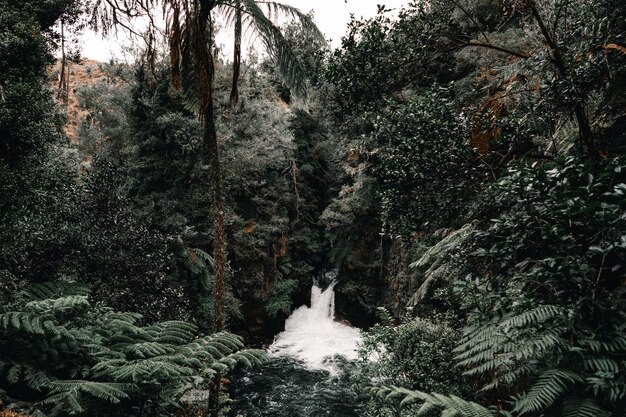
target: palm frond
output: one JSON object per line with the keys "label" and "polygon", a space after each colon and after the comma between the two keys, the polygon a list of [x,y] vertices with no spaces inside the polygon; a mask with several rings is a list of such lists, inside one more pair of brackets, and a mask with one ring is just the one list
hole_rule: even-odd
{"label": "palm frond", "polygon": [[256,3],[265,5],[268,10],[270,19],[285,17],[297,22],[301,27],[305,33],[313,37],[316,42],[325,43],[325,38],[313,20],[311,16],[301,11],[297,8],[283,3],[270,1],[259,1],[257,0]]}
{"label": "palm frond", "polygon": [[307,76],[302,64],[288,42],[283,35],[279,27],[274,24],[265,14],[255,0],[241,0],[245,13],[251,17],[254,23],[253,27],[258,33],[267,51],[274,62],[278,67],[279,71],[289,87],[297,94],[303,97],[306,97],[306,82]]}

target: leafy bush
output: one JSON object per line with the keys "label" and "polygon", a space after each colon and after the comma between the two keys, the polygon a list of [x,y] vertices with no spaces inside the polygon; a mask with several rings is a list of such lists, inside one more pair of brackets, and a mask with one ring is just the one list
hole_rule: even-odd
{"label": "leafy bush", "polygon": [[478,168],[475,152],[467,142],[469,125],[463,116],[457,115],[450,91],[434,88],[431,92],[417,97],[408,103],[389,105],[393,108],[376,122],[376,130],[373,135],[379,148],[374,155],[375,160],[373,173],[379,181],[382,217],[392,233],[407,234],[415,230],[429,230],[446,226],[456,219],[484,181],[484,172]]}
{"label": "leafy bush", "polygon": [[[626,339],[623,276],[626,265],[626,198],[626,164],[622,157],[596,162],[584,161],[574,157],[564,157],[542,164],[524,162],[510,166],[508,172],[482,194],[485,204],[473,214],[483,220],[468,230],[470,234],[455,243],[465,249],[450,256],[450,252],[433,250],[432,256],[444,256],[431,262],[453,268],[458,264],[471,271],[467,278],[455,280],[455,296],[468,314],[468,321],[463,335],[454,348],[454,361],[465,377],[480,380],[486,403],[511,399],[505,411],[513,415],[596,416],[616,416],[626,405],[626,381],[624,377],[624,359],[626,355]],[[421,392],[411,393],[405,389],[383,388],[384,397],[408,396],[409,400],[418,400],[426,407],[434,404],[440,409],[454,409],[453,403],[466,408],[460,415],[476,415],[470,410],[475,406],[465,404],[458,398],[423,394],[430,388],[415,387]],[[448,388],[440,387],[442,393],[456,394]],[[485,415],[486,410],[480,409],[477,415]]]}
{"label": "leafy bush", "polygon": [[563,412],[577,400],[596,405],[596,415],[623,408],[626,399],[626,381],[623,377],[623,359],[626,354],[626,338],[622,278],[626,262],[626,222],[623,215],[626,210],[626,165],[622,158],[615,158],[590,166],[572,156],[538,167],[525,164],[510,169],[508,174],[487,192],[501,212],[474,235],[478,248],[473,254],[481,263],[479,273],[458,284],[459,294],[472,309],[467,332],[457,350],[457,359],[468,375],[489,375],[485,391],[515,394],[514,410],[522,414],[543,411],[554,413]]}
{"label": "leafy bush", "polygon": [[[374,325],[365,333],[359,353],[361,358],[374,360],[364,365],[365,382],[377,381],[375,383],[401,387],[412,390],[443,392],[467,397],[473,394],[471,381],[461,379],[461,370],[449,365],[455,361],[453,351],[461,336],[460,332],[449,327],[444,323],[438,323],[420,318],[406,318],[402,324],[394,326],[388,312],[381,310],[384,323]],[[371,396],[369,405],[371,415],[382,415],[389,412],[389,402],[380,400],[378,396]],[[407,417],[413,411],[409,410]]]}

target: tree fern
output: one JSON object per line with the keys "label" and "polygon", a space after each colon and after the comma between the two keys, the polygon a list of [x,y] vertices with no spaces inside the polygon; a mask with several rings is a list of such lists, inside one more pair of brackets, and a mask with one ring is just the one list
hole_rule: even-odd
{"label": "tree fern", "polygon": [[[238,364],[249,366],[259,363],[265,358],[264,352],[244,349],[243,339],[225,332],[207,336],[197,336],[197,326],[181,321],[167,321],[144,327],[137,325],[140,315],[116,312],[106,308],[94,308],[84,294],[62,294],[66,286],[39,285],[17,311],[0,314],[0,386],[25,384],[39,394],[40,398],[30,411],[78,414],[93,414],[94,407],[100,407],[97,414],[102,414],[101,406],[123,407],[123,400],[134,400],[127,403],[153,401],[165,409],[175,406],[188,389],[207,388],[209,378],[219,372],[224,374]],[[110,415],[125,415],[119,409]],[[39,298],[48,294],[53,298]]]}
{"label": "tree fern", "polygon": [[583,399],[569,399],[564,401],[561,413],[561,417],[605,417],[609,415],[609,413],[598,405],[597,402],[588,398]]}
{"label": "tree fern", "polygon": [[36,283],[30,284],[23,292],[26,297],[32,300],[39,300],[52,299],[64,295],[66,296],[71,295],[85,296],[89,294],[89,288],[86,286],[81,284],[62,281],[52,281],[54,282]]}
{"label": "tree fern", "polygon": [[87,395],[112,404],[117,404],[126,399],[130,398],[129,394],[137,390],[137,387],[131,384],[125,384],[105,382],[99,382],[75,380],[70,381],[64,380],[54,381],[50,383],[50,392],[49,396],[40,402],[41,405],[52,404],[62,402],[68,406],[68,411],[72,414],[79,414],[85,412],[83,395]]}
{"label": "tree fern", "polygon": [[425,298],[434,281],[439,278],[439,274],[435,273],[439,268],[446,264],[447,255],[454,249],[463,244],[470,236],[475,227],[474,223],[468,223],[459,229],[449,233],[438,242],[426,250],[417,260],[409,265],[413,268],[422,268],[428,266],[424,274],[424,280],[418,289],[413,295],[409,301],[409,305],[415,305]]}
{"label": "tree fern", "polygon": [[448,396],[435,393],[430,394],[419,391],[393,386],[373,387],[372,392],[376,395],[390,400],[398,398],[402,398],[400,405],[402,407],[417,402],[422,402],[423,404],[414,415],[416,417],[425,417],[432,416],[434,411],[438,410],[441,417],[495,417],[496,414],[485,407],[479,404],[454,396]]}
{"label": "tree fern", "polygon": [[516,399],[515,411],[522,415],[542,410],[551,406],[560,398],[567,394],[574,385],[584,381],[581,376],[571,371],[563,369],[551,369],[542,373],[529,391]]}

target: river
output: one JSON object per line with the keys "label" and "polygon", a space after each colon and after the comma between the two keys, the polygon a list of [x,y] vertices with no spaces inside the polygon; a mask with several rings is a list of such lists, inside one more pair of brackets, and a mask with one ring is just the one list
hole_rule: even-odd
{"label": "river", "polygon": [[357,347],[361,338],[359,330],[345,324],[335,321],[334,302],[334,281],[324,290],[318,285],[313,285],[311,292],[311,306],[302,306],[296,309],[285,322],[285,331],[277,335],[273,343],[268,349],[270,360],[265,364],[235,376],[234,381],[230,388],[231,396],[235,401],[230,408],[230,416],[235,417],[313,417],[322,416],[345,417],[356,417],[361,415],[359,398],[351,386],[350,374],[357,356]]}

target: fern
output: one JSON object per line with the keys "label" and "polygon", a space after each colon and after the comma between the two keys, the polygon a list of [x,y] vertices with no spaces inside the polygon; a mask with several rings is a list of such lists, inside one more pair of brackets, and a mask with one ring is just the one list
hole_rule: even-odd
{"label": "fern", "polygon": [[452,249],[462,244],[471,234],[475,227],[473,223],[468,223],[457,230],[450,232],[443,238],[424,252],[419,259],[410,264],[410,267],[415,268],[427,266],[431,266],[436,265],[444,259],[444,255]]}
{"label": "fern", "polygon": [[523,327],[538,323],[544,322],[558,316],[564,316],[565,312],[563,308],[552,305],[543,305],[533,309],[525,311],[517,315],[502,321],[498,324],[501,328],[516,327]]}
{"label": "fern", "polygon": [[164,382],[183,378],[194,374],[194,369],[175,363],[172,357],[164,357],[130,361],[123,359],[103,361],[92,368],[97,377],[108,377],[114,380],[132,383],[139,383],[147,381]]}
{"label": "fern", "polygon": [[132,357],[140,358],[142,359],[171,354],[175,352],[175,348],[169,345],[157,342],[150,341],[152,342],[142,342],[138,343],[130,344],[122,348],[124,352]]}
{"label": "fern", "polygon": [[605,417],[609,415],[607,411],[603,409],[592,399],[570,399],[565,401],[564,401],[561,417]]}
{"label": "fern", "polygon": [[436,273],[441,267],[445,268],[445,261],[450,252],[464,243],[471,235],[476,226],[472,223],[468,223],[459,229],[451,232],[434,245],[427,249],[417,260],[410,264],[410,268],[421,268],[427,266],[429,267],[424,274],[425,279],[417,290],[412,296],[409,301],[409,305],[415,306],[426,297],[432,285],[442,274]]}
{"label": "fern", "polygon": [[610,358],[604,357],[592,357],[590,358],[585,358],[582,362],[585,368],[586,369],[593,372],[600,372],[618,374],[622,369],[624,365],[618,361]]}
{"label": "fern", "polygon": [[199,274],[207,270],[214,265],[214,260],[209,254],[202,250],[197,248],[186,248],[184,253],[185,257],[185,265],[191,272],[195,274]]}
{"label": "fern", "polygon": [[[40,284],[17,311],[0,314],[0,349],[2,356],[0,363],[0,388],[4,386],[3,380],[10,385],[25,384],[41,395],[33,411],[57,414],[94,414],[94,408],[105,404],[122,407],[123,400],[130,400],[139,394],[143,397],[137,401],[152,401],[164,408],[176,407],[186,391],[208,384],[207,379],[219,372],[227,372],[239,364],[250,366],[264,361],[265,352],[244,349],[243,339],[225,332],[207,336],[197,336],[198,329],[195,325],[180,321],[168,321],[144,327],[137,325],[141,315],[115,312],[105,308],[94,309],[84,294],[62,294],[63,286]],[[47,294],[53,297],[39,299]],[[125,415],[121,410],[117,415]]]}
{"label": "fern", "polygon": [[57,298],[61,296],[77,295],[78,296],[87,296],[90,291],[88,287],[80,284],[62,281],[53,281],[55,282],[36,283],[30,284],[23,292],[27,299],[34,300],[41,300]]}
{"label": "fern", "polygon": [[543,410],[553,405],[558,399],[562,397],[577,383],[585,381],[581,376],[571,371],[562,369],[551,369],[542,373],[534,384],[527,393],[521,396],[516,400],[515,411],[522,415]]}
{"label": "fern", "polygon": [[86,295],[67,295],[57,298],[33,301],[26,304],[25,308],[26,310],[42,314],[49,313],[53,314],[64,313],[74,310],[89,307],[89,302]]}
{"label": "fern", "polygon": [[1,363],[0,361],[0,372],[5,373],[5,378],[8,383],[14,385],[23,382],[32,389],[37,391],[41,391],[48,387],[51,380],[49,376],[44,372],[31,366],[22,364],[17,364]]}
{"label": "fern", "polygon": [[67,330],[42,316],[34,313],[24,312],[7,312],[9,313],[0,314],[0,329],[7,331],[19,332],[21,331],[32,334],[39,335],[50,334],[71,336]]}
{"label": "fern", "polygon": [[[458,366],[468,368],[464,374],[471,375],[483,375],[504,367],[508,375],[508,382],[512,384],[510,377],[516,374],[505,367],[518,363],[524,363],[530,360],[538,359],[547,353],[566,349],[570,345],[562,336],[565,329],[556,325],[554,328],[544,329],[541,333],[531,332],[526,335],[520,332],[522,328],[526,330],[532,326],[544,323],[552,319],[564,317],[565,313],[562,308],[550,305],[544,305],[524,312],[520,314],[472,329],[468,329],[461,342],[455,349]],[[492,388],[500,383],[488,384],[484,389]]]}
{"label": "fern", "polygon": [[246,367],[251,367],[263,363],[266,358],[265,352],[260,350],[244,350],[246,351],[241,351],[230,354],[220,359],[219,363],[227,366],[227,369],[233,369],[236,365],[241,364]]}
{"label": "fern", "polygon": [[146,332],[153,337],[155,342],[164,343],[174,343],[176,344],[185,343],[191,340],[197,332],[197,327],[189,323],[178,321],[170,321],[161,323],[146,328]]}
{"label": "fern", "polygon": [[40,405],[53,404],[61,402],[67,405],[71,414],[79,414],[85,412],[83,394],[93,397],[112,404],[118,404],[123,400],[130,398],[129,393],[136,391],[137,387],[131,384],[109,383],[75,380],[70,381],[55,381],[50,384],[50,395],[39,403]]}
{"label": "fern", "polygon": [[432,416],[434,411],[439,410],[439,414],[443,417],[453,416],[466,417],[495,417],[495,413],[481,405],[455,396],[448,396],[435,393],[430,394],[422,392],[394,386],[384,386],[373,388],[370,391],[375,395],[390,400],[397,398],[402,398],[399,406],[403,407],[416,402],[422,402],[423,404],[414,415],[416,417],[422,417]]}

